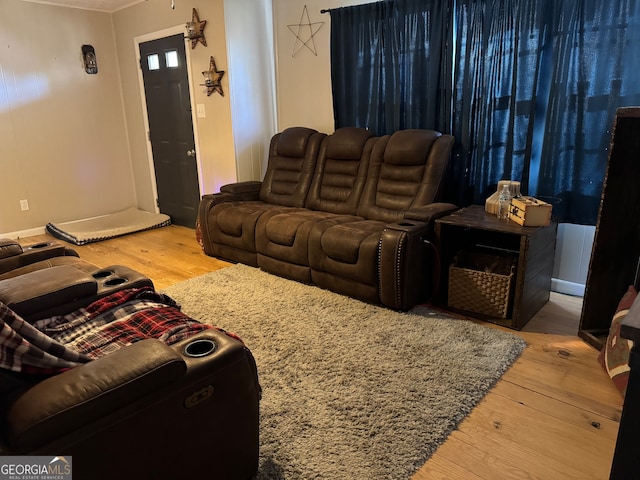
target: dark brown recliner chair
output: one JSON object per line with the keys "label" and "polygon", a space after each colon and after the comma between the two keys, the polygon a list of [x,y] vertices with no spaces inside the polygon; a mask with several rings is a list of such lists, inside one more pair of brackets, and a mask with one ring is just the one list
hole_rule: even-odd
{"label": "dark brown recliner chair", "polygon": [[249,352],[240,342],[212,328],[171,347],[155,339],[143,340],[89,363],[34,383],[0,371],[0,389],[10,383],[14,390],[2,392],[0,411],[0,455],[66,455],[72,457],[74,478],[97,480],[138,480],[208,478],[235,480],[252,478],[258,467],[259,433],[259,402],[260,394],[255,365]]}
{"label": "dark brown recliner chair", "polygon": [[305,127],[292,127],[274,136],[271,140],[267,170],[263,182],[243,182],[224,186],[218,194],[204,195],[200,203],[198,219],[202,245],[206,254],[254,266],[258,266],[255,242],[255,230],[258,219],[266,212],[292,211],[304,207],[307,192],[311,182],[320,146],[326,135]]}
{"label": "dark brown recliner chair", "polygon": [[306,283],[312,283],[311,271],[309,259],[314,253],[309,246],[309,235],[315,224],[327,220],[345,222],[359,220],[356,214],[367,176],[370,158],[377,140],[371,131],[362,128],[344,127],[326,137],[319,152],[316,168],[305,204],[307,208],[296,211],[284,211],[272,210],[262,215],[257,221],[255,242],[258,255],[258,265],[265,271]]}
{"label": "dark brown recliner chair", "polygon": [[[17,276],[28,272],[59,265],[63,265],[82,264],[87,263],[80,259],[76,251],[57,242],[41,242],[25,246],[15,240],[6,238],[0,238],[0,280]],[[90,266],[95,270],[96,266]]]}
{"label": "dark brown recliner chair", "polygon": [[31,321],[56,315],[64,315],[117,291],[128,288],[154,287],[152,281],[147,277],[125,266],[117,265],[101,268],[80,258],[75,251],[56,242],[43,242],[23,247],[19,242],[8,239],[0,239],[0,301],[26,320]]}
{"label": "dark brown recliner chair", "polygon": [[[260,390],[255,363],[250,352],[237,338],[212,328],[169,346],[158,339],[145,339],[89,362],[53,376],[0,368],[0,455],[31,455],[72,456],[74,478],[97,480],[183,478],[250,479],[258,468]],[[22,325],[24,321],[14,309],[33,319],[55,314],[66,314],[76,306],[86,306],[88,302],[126,286],[153,288],[150,280],[121,266],[95,270],[93,276],[73,264],[45,265],[38,269],[0,281],[0,339],[9,348],[28,348],[25,344],[13,345],[5,334],[9,325]],[[112,286],[108,285],[109,280],[122,280],[127,274],[138,275]],[[34,265],[39,262],[24,262],[17,269]]]}
{"label": "dark brown recliner chair", "polygon": [[454,210],[456,205],[441,202],[447,165],[453,137],[430,130],[404,130],[379,138],[370,157],[370,163],[363,193],[358,206],[356,219],[343,218],[331,219],[316,223],[309,234],[309,259],[313,284],[374,303],[380,302],[395,309],[407,310],[417,303],[425,300],[430,288],[434,262],[423,241],[431,235],[434,220]]}

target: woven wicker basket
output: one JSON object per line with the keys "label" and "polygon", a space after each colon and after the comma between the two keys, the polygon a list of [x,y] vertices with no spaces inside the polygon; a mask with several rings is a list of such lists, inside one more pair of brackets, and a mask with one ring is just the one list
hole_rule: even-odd
{"label": "woven wicker basket", "polygon": [[511,256],[499,255],[490,255],[477,253],[459,252],[449,270],[448,305],[452,308],[467,311],[501,319],[508,318],[511,305],[511,301],[516,259]]}

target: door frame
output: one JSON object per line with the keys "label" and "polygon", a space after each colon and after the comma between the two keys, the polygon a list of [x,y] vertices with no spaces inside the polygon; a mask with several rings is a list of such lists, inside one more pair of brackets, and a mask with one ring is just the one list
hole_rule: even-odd
{"label": "door frame", "polygon": [[[140,44],[146,42],[180,34],[184,35],[184,23],[176,26],[134,37],[134,46],[139,85],[140,96],[143,109],[143,117],[148,163],[148,170],[153,196],[152,200],[156,214],[159,213],[158,195],[153,154],[149,131],[148,110],[142,70],[140,67]],[[202,167],[200,156],[198,128],[195,99],[192,86],[193,84],[191,62],[191,54],[190,49],[185,46],[185,53],[187,65],[187,74],[189,86],[189,95],[191,107],[192,124],[194,141],[196,153],[196,166],[198,179],[199,195],[203,193]]]}

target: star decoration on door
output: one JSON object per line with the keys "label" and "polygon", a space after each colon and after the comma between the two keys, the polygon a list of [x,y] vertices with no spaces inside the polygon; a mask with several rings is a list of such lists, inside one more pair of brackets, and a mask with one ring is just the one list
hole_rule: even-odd
{"label": "star decoration on door", "polygon": [[293,48],[292,57],[296,57],[301,50],[305,47],[315,55],[317,56],[317,53],[314,38],[324,23],[325,22],[310,22],[307,6],[305,4],[300,19],[299,24],[286,25],[294,36],[295,34],[296,40]]}

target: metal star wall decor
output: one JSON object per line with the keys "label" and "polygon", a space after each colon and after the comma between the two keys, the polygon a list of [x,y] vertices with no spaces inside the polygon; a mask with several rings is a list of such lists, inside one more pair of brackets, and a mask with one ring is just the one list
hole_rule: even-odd
{"label": "metal star wall decor", "polygon": [[307,6],[305,4],[300,19],[299,24],[286,25],[294,36],[295,34],[296,40],[293,48],[292,57],[296,57],[301,50],[305,47],[315,55],[317,56],[317,53],[314,38],[324,23],[325,22],[310,22]]}
{"label": "metal star wall decor", "polygon": [[222,90],[221,80],[225,73],[225,71],[218,71],[214,59],[212,55],[210,58],[210,66],[208,71],[202,72],[205,82],[203,86],[207,86],[207,97],[214,91],[218,92],[222,96],[224,96],[223,89]]}
{"label": "metal star wall decor", "polygon": [[187,37],[191,42],[191,48],[194,49],[198,42],[202,43],[206,48],[207,44],[206,39],[203,32],[207,22],[206,20],[200,22],[199,16],[197,10],[193,7],[192,14],[192,20],[186,23],[187,33]]}

